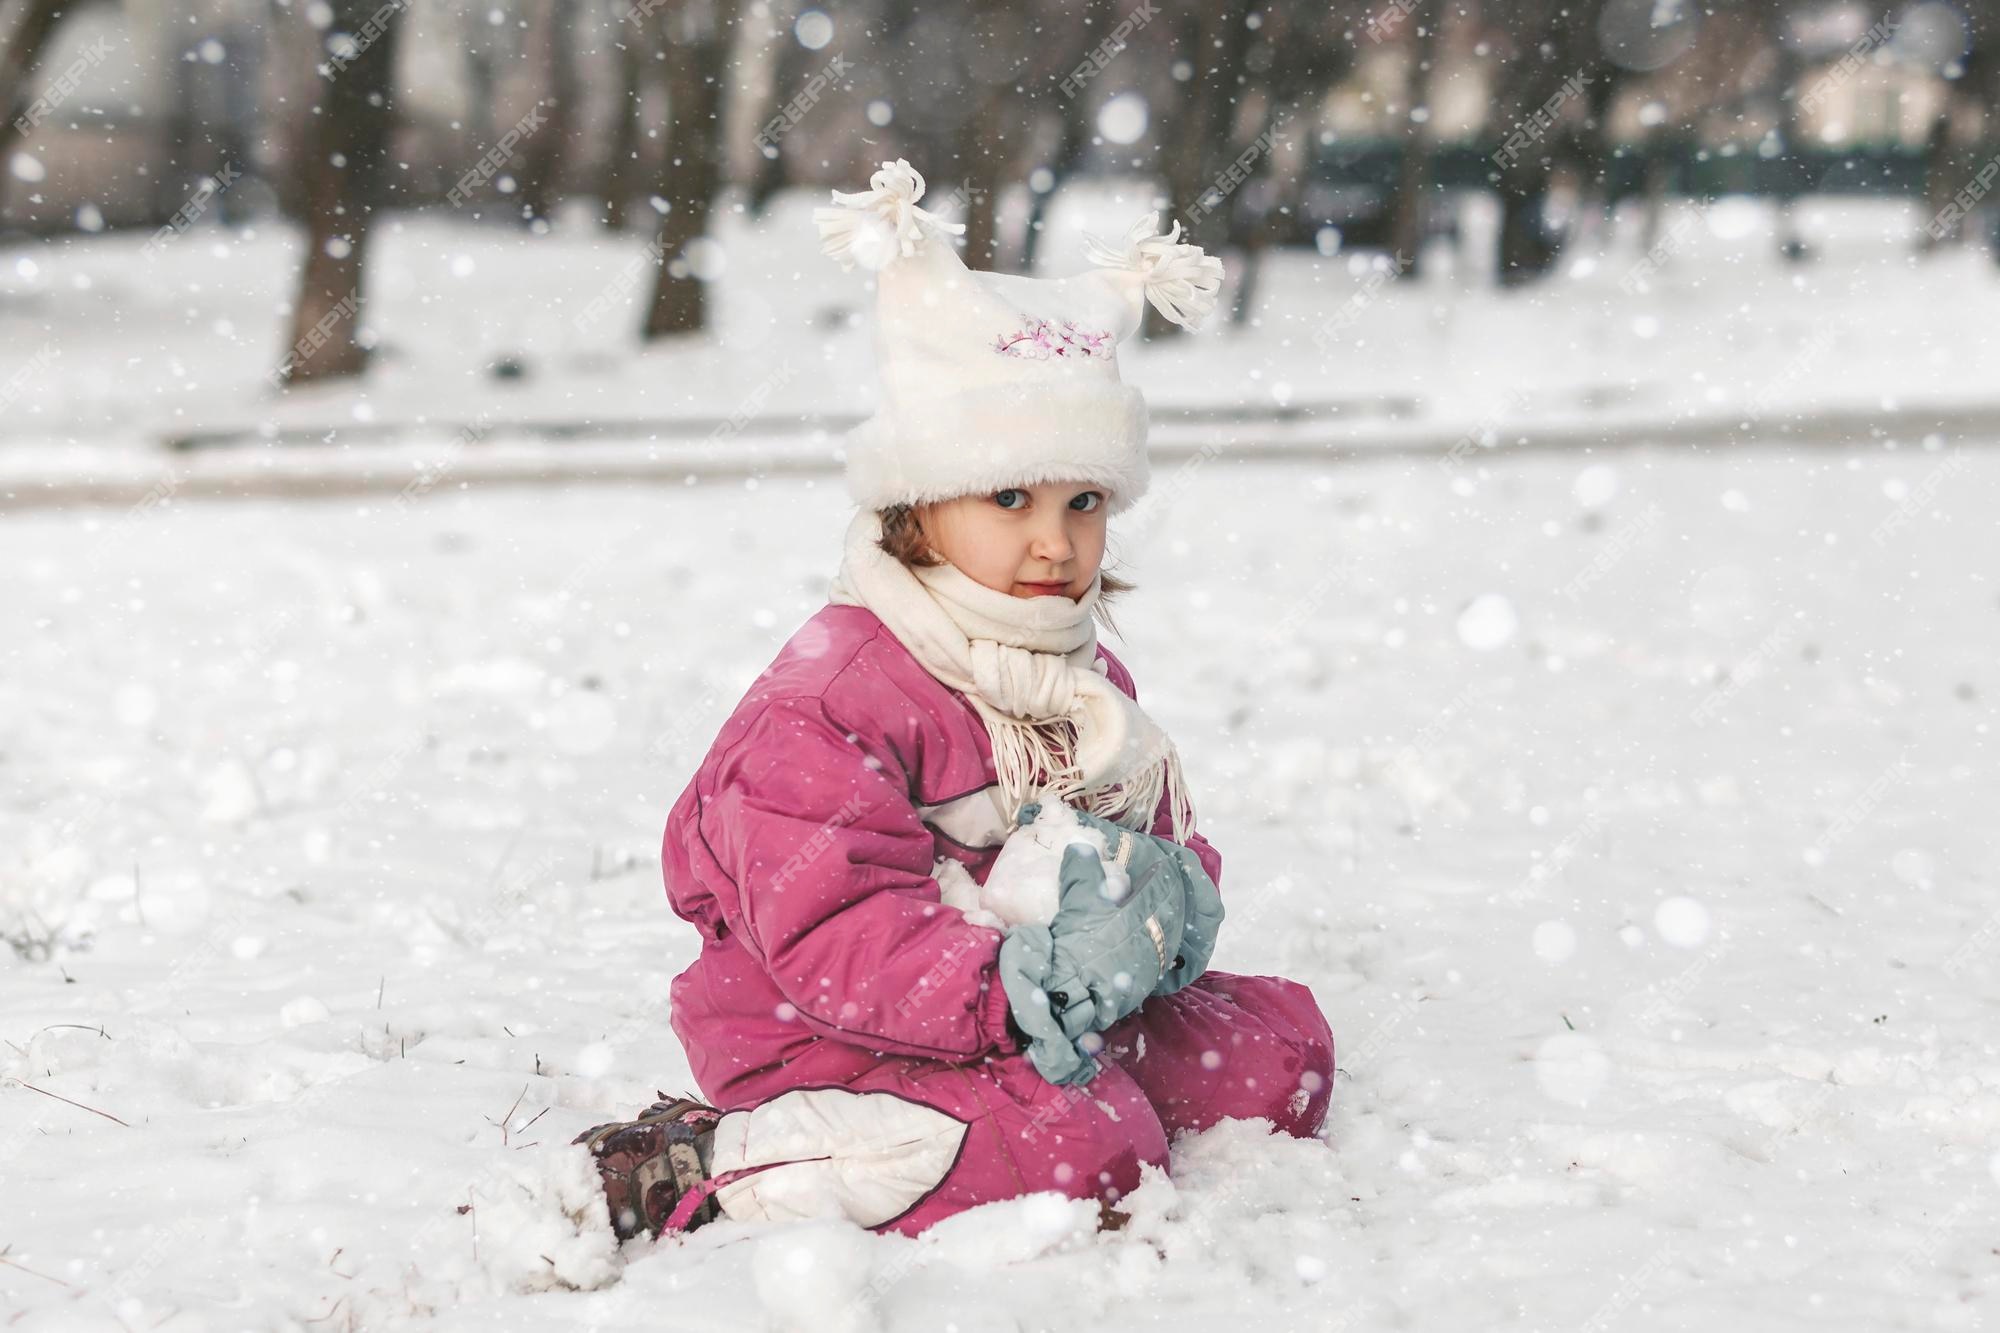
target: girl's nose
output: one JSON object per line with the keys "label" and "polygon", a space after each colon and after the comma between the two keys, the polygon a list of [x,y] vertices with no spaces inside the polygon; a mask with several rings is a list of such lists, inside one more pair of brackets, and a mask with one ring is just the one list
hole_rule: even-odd
{"label": "girl's nose", "polygon": [[1059,521],[1052,526],[1041,529],[1031,547],[1036,558],[1055,564],[1063,563],[1072,557],[1074,548],[1065,528]]}

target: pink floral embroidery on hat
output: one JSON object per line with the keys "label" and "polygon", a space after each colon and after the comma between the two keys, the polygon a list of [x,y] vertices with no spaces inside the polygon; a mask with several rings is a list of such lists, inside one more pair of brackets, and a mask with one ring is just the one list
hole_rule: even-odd
{"label": "pink floral embroidery on hat", "polygon": [[1063,321],[1059,326],[1044,319],[1030,318],[1023,330],[996,338],[995,349],[1002,354],[1031,359],[1065,358],[1070,359],[1111,358],[1115,353],[1115,340],[1109,331],[1080,330],[1074,321]]}

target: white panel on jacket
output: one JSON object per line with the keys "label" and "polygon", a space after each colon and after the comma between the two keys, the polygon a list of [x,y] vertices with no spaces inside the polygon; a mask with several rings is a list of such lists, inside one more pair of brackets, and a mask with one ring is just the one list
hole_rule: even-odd
{"label": "white panel on jacket", "polygon": [[954,1163],[969,1126],[942,1111],[893,1094],[833,1088],[793,1090],[746,1110],[724,1115],[715,1128],[711,1152],[712,1174],[768,1163],[786,1163],[721,1188],[714,1197],[732,1220],[780,1222],[842,1215],[862,1227],[877,1226],[902,1214],[941,1182]]}
{"label": "white panel on jacket", "polygon": [[1010,823],[1001,803],[998,783],[990,783],[980,789],[949,801],[916,807],[922,821],[966,848],[982,850],[1001,846],[1009,833]]}

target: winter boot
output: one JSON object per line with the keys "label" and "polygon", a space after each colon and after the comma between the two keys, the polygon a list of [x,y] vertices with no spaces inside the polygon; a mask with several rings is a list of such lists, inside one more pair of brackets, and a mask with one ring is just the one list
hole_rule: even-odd
{"label": "winter boot", "polygon": [[660,1099],[633,1121],[609,1123],[591,1127],[571,1142],[587,1146],[596,1160],[614,1230],[621,1241],[640,1235],[687,1231],[721,1216],[714,1190],[720,1182],[710,1182],[712,1130],[724,1113],[689,1096],[672,1098],[660,1091]]}

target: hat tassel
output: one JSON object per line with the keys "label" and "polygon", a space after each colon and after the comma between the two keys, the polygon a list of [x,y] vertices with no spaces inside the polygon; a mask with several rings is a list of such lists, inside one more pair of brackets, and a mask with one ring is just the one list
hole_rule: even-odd
{"label": "hat tassel", "polygon": [[855,192],[830,191],[836,206],[815,208],[812,215],[821,236],[822,252],[850,270],[857,261],[878,268],[900,256],[909,257],[921,251],[927,229],[954,235],[965,232],[964,224],[948,222],[915,204],[926,188],[922,177],[905,159],[885,163],[870,177],[870,190]]}
{"label": "hat tassel", "polygon": [[1105,267],[1141,273],[1145,298],[1167,319],[1188,329],[1196,328],[1215,307],[1223,273],[1222,261],[1207,254],[1198,246],[1180,241],[1180,222],[1174,219],[1168,233],[1157,232],[1158,215],[1157,211],[1136,222],[1125,236],[1122,250],[1086,236],[1086,248],[1093,262]]}

